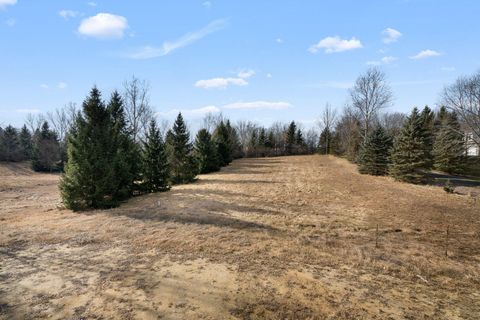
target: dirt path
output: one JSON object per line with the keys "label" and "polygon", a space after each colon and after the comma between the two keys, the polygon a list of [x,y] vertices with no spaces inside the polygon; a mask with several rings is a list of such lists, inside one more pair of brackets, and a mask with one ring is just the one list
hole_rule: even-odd
{"label": "dirt path", "polygon": [[[394,182],[390,178],[359,175],[353,165],[333,157],[309,156],[240,160],[216,174],[204,175],[194,184],[178,186],[169,192],[138,197],[114,210],[76,213],[60,209],[56,175],[34,174],[23,166],[0,165],[0,319],[50,318],[155,319],[265,319],[477,319],[480,314],[480,202],[475,207],[470,197],[446,194],[440,187],[416,186]],[[448,243],[446,235],[447,226],[450,232]]]}

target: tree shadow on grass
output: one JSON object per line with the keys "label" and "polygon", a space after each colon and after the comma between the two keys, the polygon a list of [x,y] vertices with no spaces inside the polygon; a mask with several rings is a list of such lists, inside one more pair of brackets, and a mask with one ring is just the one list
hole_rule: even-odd
{"label": "tree shadow on grass", "polygon": [[436,172],[430,172],[428,175],[429,180],[428,184],[438,186],[444,186],[447,181],[450,180],[450,183],[455,187],[480,187],[480,179],[468,176],[452,175]]}

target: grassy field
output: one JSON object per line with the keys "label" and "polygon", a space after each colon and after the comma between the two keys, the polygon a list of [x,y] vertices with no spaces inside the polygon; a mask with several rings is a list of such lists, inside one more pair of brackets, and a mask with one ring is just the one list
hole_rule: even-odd
{"label": "grassy field", "polygon": [[291,157],[237,160],[219,173],[201,176],[196,183],[174,187],[170,192],[137,197],[114,210],[77,213],[62,209],[57,188],[58,175],[35,174],[22,165],[0,165],[0,319],[48,318],[57,319],[158,319],[480,319],[480,200],[476,203],[468,196],[445,193],[441,187],[412,185],[395,182],[390,178],[358,175],[355,167],[342,159],[318,156]]}

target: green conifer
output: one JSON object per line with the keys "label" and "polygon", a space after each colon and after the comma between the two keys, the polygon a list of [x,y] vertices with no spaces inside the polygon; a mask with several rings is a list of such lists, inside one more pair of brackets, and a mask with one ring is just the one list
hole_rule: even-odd
{"label": "green conifer", "polygon": [[373,175],[386,175],[388,171],[390,152],[392,145],[392,141],[381,126],[379,126],[374,130],[368,134],[367,138],[361,146],[358,159],[359,171],[361,173]]}
{"label": "green conifer", "polygon": [[230,135],[227,127],[223,121],[221,121],[216,128],[214,133],[213,138],[216,144],[221,166],[226,166],[233,160],[233,156],[232,143],[230,139]]}
{"label": "green conifer", "polygon": [[218,154],[215,143],[213,142],[211,134],[205,129],[201,129],[197,133],[194,146],[194,150],[196,161],[198,165],[198,171],[203,174],[212,172],[220,170],[220,162]]}
{"label": "green conifer", "polygon": [[194,181],[197,173],[197,167],[192,152],[192,145],[190,142],[190,136],[181,113],[179,113],[173,127],[170,138],[171,148],[169,154],[170,159],[169,159],[171,170],[171,174],[172,182],[176,184],[179,183],[186,183]]}
{"label": "green conifer", "polygon": [[143,150],[143,176],[142,174],[143,181],[142,185],[144,191],[149,192],[166,191],[170,189],[169,183],[170,175],[170,168],[169,166],[166,148],[155,120],[151,120],[148,132],[147,132]]}
{"label": "green conifer", "polygon": [[443,116],[435,138],[434,149],[433,147],[434,163],[434,167],[438,170],[450,173],[457,173],[462,171],[463,164],[465,163],[465,143],[464,136],[461,130],[459,122],[455,114],[448,114]]}

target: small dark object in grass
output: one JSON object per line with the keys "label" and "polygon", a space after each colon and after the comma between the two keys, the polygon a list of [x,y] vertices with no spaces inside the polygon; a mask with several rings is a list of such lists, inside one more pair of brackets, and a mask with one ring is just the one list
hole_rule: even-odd
{"label": "small dark object in grass", "polygon": [[447,179],[443,188],[445,192],[449,193],[451,193],[449,194],[454,193],[455,189],[455,188],[452,184],[450,180],[451,179]]}

